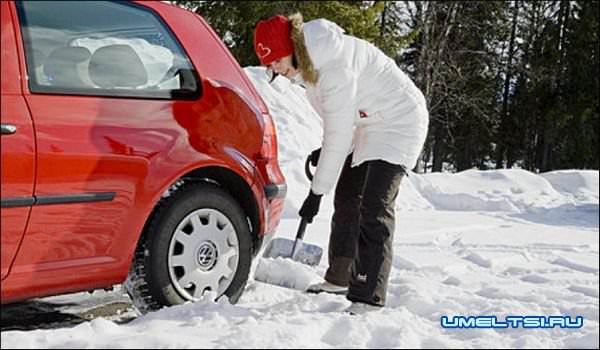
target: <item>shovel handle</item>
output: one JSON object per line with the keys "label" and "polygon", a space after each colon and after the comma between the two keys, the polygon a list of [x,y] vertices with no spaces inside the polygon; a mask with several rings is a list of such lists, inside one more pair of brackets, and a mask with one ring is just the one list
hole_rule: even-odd
{"label": "shovel handle", "polygon": [[304,218],[302,218],[297,231],[296,240],[300,239],[301,240],[303,239],[306,229],[308,223],[306,219]]}
{"label": "shovel handle", "polygon": [[311,172],[310,167],[311,159],[310,155],[306,158],[305,165],[305,174],[310,181],[312,181],[313,177],[313,175]]}
{"label": "shovel handle", "polygon": [[295,258],[302,245],[303,238],[306,228],[308,221],[304,218],[302,218],[299,226],[295,241],[292,248],[291,257]]}

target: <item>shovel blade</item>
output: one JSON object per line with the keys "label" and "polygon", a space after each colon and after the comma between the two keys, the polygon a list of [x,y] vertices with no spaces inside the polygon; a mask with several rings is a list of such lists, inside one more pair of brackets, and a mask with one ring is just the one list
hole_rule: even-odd
{"label": "shovel blade", "polygon": [[292,256],[295,241],[293,240],[282,238],[275,238],[270,241],[263,254],[263,257],[268,258],[275,258],[279,257],[286,258],[290,258],[301,263],[311,266],[315,266],[319,264],[323,252],[322,248],[316,245],[299,242],[301,246],[295,255]]}

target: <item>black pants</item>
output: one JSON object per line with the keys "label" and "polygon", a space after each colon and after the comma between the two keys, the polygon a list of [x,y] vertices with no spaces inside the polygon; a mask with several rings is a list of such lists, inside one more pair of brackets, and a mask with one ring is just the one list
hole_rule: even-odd
{"label": "black pants", "polygon": [[405,172],[403,167],[380,160],[366,161],[357,167],[351,168],[351,154],[346,161],[336,187],[334,201],[334,212],[331,224],[331,233],[329,243],[329,266],[324,279],[338,285],[349,285],[348,300],[384,306],[393,253],[392,244],[395,227],[395,200],[398,194],[400,183]]}

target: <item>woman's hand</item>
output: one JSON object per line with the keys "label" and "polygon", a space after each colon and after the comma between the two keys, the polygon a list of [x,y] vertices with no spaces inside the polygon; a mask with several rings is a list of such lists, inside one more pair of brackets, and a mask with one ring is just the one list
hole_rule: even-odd
{"label": "woman's hand", "polygon": [[312,189],[309,194],[305,200],[300,210],[299,211],[299,215],[303,218],[309,223],[312,223],[313,219],[317,214],[319,210],[320,204],[321,199],[322,195],[318,195],[312,192]]}

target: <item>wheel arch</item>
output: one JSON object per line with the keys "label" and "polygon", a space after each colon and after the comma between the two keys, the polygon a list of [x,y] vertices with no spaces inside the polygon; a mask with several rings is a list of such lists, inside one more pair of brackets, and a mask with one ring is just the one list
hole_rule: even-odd
{"label": "wheel arch", "polygon": [[184,184],[205,182],[214,184],[226,191],[235,199],[236,199],[244,212],[247,219],[252,237],[252,254],[254,255],[261,244],[262,236],[259,235],[261,226],[258,202],[250,185],[244,179],[244,178],[228,168],[217,166],[209,166],[195,169],[185,174],[172,182],[167,191],[156,203],[145,221],[141,234],[137,241],[136,246],[142,241],[148,230],[148,226],[152,221],[158,210],[164,203],[166,198],[173,193],[181,188]]}

